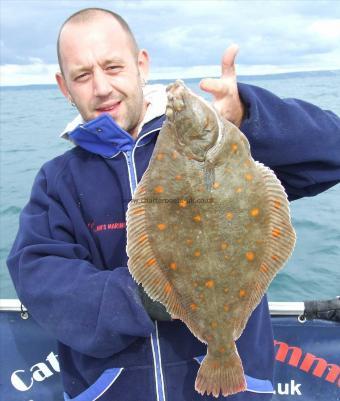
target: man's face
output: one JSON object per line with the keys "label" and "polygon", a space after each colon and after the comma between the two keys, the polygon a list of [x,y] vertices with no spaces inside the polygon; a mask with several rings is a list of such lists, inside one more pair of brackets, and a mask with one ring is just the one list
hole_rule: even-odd
{"label": "man's face", "polygon": [[137,58],[132,49],[131,43],[127,34],[113,17],[103,15],[95,18],[91,21],[80,23],[70,23],[65,26],[60,36],[60,49],[63,72],[63,76],[57,73],[57,80],[60,88],[65,96],[75,103],[85,122],[93,119],[103,113],[109,113],[122,128],[133,135],[137,135],[137,129],[144,116],[146,105],[144,101],[142,90],[142,79],[146,77],[148,70],[148,54],[144,51],[140,51]]}

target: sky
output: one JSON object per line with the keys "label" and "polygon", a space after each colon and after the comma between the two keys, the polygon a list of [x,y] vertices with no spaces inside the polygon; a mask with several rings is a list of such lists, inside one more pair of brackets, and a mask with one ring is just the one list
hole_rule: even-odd
{"label": "sky", "polygon": [[340,69],[340,0],[266,0],[262,1],[252,0],[209,0],[158,0],[123,1],[103,0],[0,0],[0,85],[18,85],[55,83],[54,75],[58,70],[56,51],[56,41],[61,24],[73,13],[83,8],[98,7],[109,9],[121,15],[129,24],[136,37],[139,47],[147,49],[151,57],[151,72],[150,79],[168,79],[215,76],[220,75],[220,60],[225,49],[232,43],[237,43],[240,49],[237,59],[237,74],[242,75],[252,75],[283,72]]}

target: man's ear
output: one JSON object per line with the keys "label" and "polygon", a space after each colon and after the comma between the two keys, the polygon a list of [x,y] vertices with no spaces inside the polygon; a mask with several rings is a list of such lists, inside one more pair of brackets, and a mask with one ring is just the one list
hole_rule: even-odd
{"label": "man's ear", "polygon": [[149,72],[149,56],[148,52],[144,49],[141,49],[138,54],[138,67],[140,74],[141,78],[145,81],[147,81],[148,76]]}
{"label": "man's ear", "polygon": [[56,80],[59,88],[60,90],[67,99],[68,101],[72,101],[71,97],[67,88],[65,80],[62,74],[63,73],[57,72],[55,75]]}

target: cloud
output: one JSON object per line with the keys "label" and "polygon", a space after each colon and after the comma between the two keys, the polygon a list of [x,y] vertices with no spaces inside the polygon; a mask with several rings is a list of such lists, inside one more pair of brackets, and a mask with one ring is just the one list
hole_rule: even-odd
{"label": "cloud", "polygon": [[[306,69],[332,69],[340,67],[340,2],[311,0],[303,1],[214,1],[191,0],[181,1],[95,1],[73,0],[47,1],[13,0],[2,4],[1,23],[1,65],[10,64],[11,68],[2,68],[6,73],[15,71],[14,65],[22,65],[22,69],[32,72],[32,78],[37,79],[36,71],[43,65],[54,65],[57,61],[55,45],[59,27],[68,16],[82,8],[93,6],[108,8],[122,15],[131,26],[141,47],[147,48],[151,55],[152,66],[154,73],[182,71],[192,74],[205,70],[212,71],[219,63],[224,50],[230,43],[239,43],[240,52],[237,60],[241,68],[250,71]],[[40,64],[31,60],[41,60]],[[29,74],[21,74],[21,79]]]}
{"label": "cloud", "polygon": [[[155,34],[157,39],[147,30],[138,26],[134,27],[140,43],[151,50],[152,59],[154,67],[181,66],[188,68],[194,65],[211,65],[219,62],[225,48],[232,42],[240,44],[239,63],[249,68],[272,65],[278,69],[290,70],[295,67],[300,70],[313,68],[310,62],[314,60],[314,69],[340,68],[340,37],[336,28],[340,25],[340,6],[334,2],[305,1],[301,2],[291,1],[287,2],[271,1],[259,2],[253,1],[201,2],[183,1],[164,6],[168,17],[162,21],[160,30]],[[147,16],[147,27],[152,25],[152,18]],[[153,4],[148,3],[149,11]]]}
{"label": "cloud", "polygon": [[55,73],[60,70],[58,64],[46,64],[39,62],[34,63],[25,65],[11,64],[0,66],[0,81],[1,85],[6,86],[31,85],[40,84],[55,84]]}

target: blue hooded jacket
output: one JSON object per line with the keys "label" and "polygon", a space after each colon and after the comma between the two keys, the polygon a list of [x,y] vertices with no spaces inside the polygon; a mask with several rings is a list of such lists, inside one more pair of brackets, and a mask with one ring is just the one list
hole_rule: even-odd
{"label": "blue hooded jacket", "polygon": [[[181,321],[152,321],[142,306],[137,287],[127,268],[125,214],[135,188],[148,165],[164,116],[160,116],[145,124],[136,140],[120,132],[110,130],[110,123],[105,118],[86,124],[86,128],[78,127],[71,135],[78,146],[45,164],[39,172],[34,183],[30,200],[21,213],[19,230],[8,260],[8,266],[19,297],[39,324],[58,340],[61,369],[66,400],[87,401],[97,400],[102,401],[174,401],[217,400],[211,396],[201,396],[194,389],[194,383],[199,364],[206,352],[206,346],[198,341]],[[241,128],[249,140],[253,157],[273,169],[285,188],[290,200],[315,195],[340,181],[340,120],[336,115],[305,102],[292,99],[282,100],[268,91],[249,85],[239,84],[239,91],[248,112]],[[273,390],[274,346],[268,304],[265,296],[251,316],[243,333],[237,342],[237,347],[242,360],[247,381],[247,391],[228,397],[229,401],[270,400]]]}

